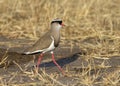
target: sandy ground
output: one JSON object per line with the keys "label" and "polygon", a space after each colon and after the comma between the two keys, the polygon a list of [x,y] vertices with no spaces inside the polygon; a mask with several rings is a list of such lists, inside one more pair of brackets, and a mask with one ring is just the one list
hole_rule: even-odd
{"label": "sandy ground", "polygon": [[[75,45],[71,50],[69,46],[70,45],[65,46],[61,44],[55,51],[55,54],[57,62],[62,66],[65,71],[67,75],[65,76],[64,77],[50,59],[51,55],[48,53],[44,56],[43,60],[40,66],[39,75],[36,75],[34,72],[34,67],[36,63],[38,55],[36,55],[36,59],[34,61],[33,56],[25,55],[21,55],[25,48],[29,47],[30,45],[34,43],[34,41],[30,40],[12,39],[8,39],[4,37],[0,37],[1,48],[0,49],[1,52],[0,53],[2,57],[1,58],[3,61],[3,57],[5,58],[7,57],[4,64],[1,64],[0,72],[1,80],[1,84],[7,85],[16,85],[14,84],[21,85],[31,85],[36,86],[36,84],[39,85],[43,85],[49,83],[43,81],[47,79],[49,81],[51,81],[51,80],[55,83],[59,85],[70,85],[72,86],[73,84],[76,85],[76,82],[79,86],[79,80],[81,74],[86,72],[86,74],[92,76],[98,73],[99,73],[99,77],[96,78],[96,81],[102,81],[104,77],[108,75],[116,72],[119,73],[120,71],[120,58],[119,56],[108,58],[99,59],[101,58],[83,58],[83,54],[84,56],[86,53],[77,47]],[[7,43],[11,43],[11,46],[9,47]],[[7,53],[6,54],[6,49],[8,49]],[[40,77],[42,78],[38,78],[38,76]],[[55,76],[55,80],[54,78]],[[96,83],[95,85],[97,85]],[[27,43],[29,44],[26,44]],[[75,75],[76,74],[78,75]]]}

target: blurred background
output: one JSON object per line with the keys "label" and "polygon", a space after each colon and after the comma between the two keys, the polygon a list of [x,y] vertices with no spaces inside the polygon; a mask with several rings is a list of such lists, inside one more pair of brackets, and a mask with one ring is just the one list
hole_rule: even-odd
{"label": "blurred background", "polygon": [[[4,64],[3,68],[0,68],[0,86],[26,86],[30,85],[31,86],[35,86],[40,84],[40,86],[51,86],[71,86],[71,84],[74,86],[99,86],[101,83],[101,86],[120,86],[120,28],[120,0],[0,0],[0,57],[0,67]],[[16,53],[17,51],[24,50],[23,47],[28,47],[36,41],[45,33],[50,29],[50,21],[56,18],[61,18],[66,26],[61,29],[61,45],[54,51],[58,53],[54,56],[60,58],[62,57],[65,62],[69,61],[69,63],[65,64],[64,70],[68,76],[61,76],[61,73],[56,73],[58,69],[53,67],[47,67],[40,68],[40,72],[39,77],[35,75],[32,65],[29,70],[28,64],[33,64],[28,62],[28,59],[34,63],[33,58]],[[77,51],[78,52],[83,51],[81,50],[85,51],[85,54],[81,54],[73,55],[73,52]],[[6,51],[5,48],[9,50],[9,48],[13,49],[15,52],[10,51],[10,52]],[[11,62],[16,65],[9,66]],[[45,62],[51,63],[51,57],[50,60]],[[71,56],[65,56],[70,54],[72,54]],[[63,57],[68,57],[64,59]],[[17,47],[16,49],[13,47]]]}
{"label": "blurred background", "polygon": [[62,35],[61,42],[64,44],[67,39],[71,45],[76,45],[80,46],[81,49],[84,49],[90,52],[93,51],[92,54],[97,55],[102,55],[102,54],[106,56],[113,55],[118,55],[120,52],[120,1],[118,0],[105,0],[107,1],[101,0],[46,0],[0,0],[0,35],[8,38],[17,39],[29,39],[36,40],[41,36],[48,30],[49,30],[51,20],[55,18],[61,18],[66,25],[61,31]]}

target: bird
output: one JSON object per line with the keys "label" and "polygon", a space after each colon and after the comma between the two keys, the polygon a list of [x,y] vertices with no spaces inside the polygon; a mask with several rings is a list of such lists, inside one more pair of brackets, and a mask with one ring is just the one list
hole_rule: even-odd
{"label": "bird", "polygon": [[39,66],[43,57],[46,52],[50,52],[51,54],[52,60],[53,62],[58,68],[62,73],[63,74],[65,74],[62,68],[56,61],[54,57],[54,53],[55,47],[56,49],[59,45],[60,41],[60,29],[64,26],[65,26],[63,23],[62,19],[58,18],[54,19],[51,21],[51,26],[49,30],[42,36],[41,36],[39,40],[29,48],[26,50],[25,50],[23,54],[26,55],[31,55],[40,54],[38,58],[37,65],[36,64],[37,71],[38,73]]}

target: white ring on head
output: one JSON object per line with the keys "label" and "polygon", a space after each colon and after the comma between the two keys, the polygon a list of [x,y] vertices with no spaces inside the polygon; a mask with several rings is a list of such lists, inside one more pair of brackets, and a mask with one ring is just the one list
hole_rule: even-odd
{"label": "white ring on head", "polygon": [[52,22],[57,21],[62,21],[62,20],[58,18],[53,20],[52,21]]}

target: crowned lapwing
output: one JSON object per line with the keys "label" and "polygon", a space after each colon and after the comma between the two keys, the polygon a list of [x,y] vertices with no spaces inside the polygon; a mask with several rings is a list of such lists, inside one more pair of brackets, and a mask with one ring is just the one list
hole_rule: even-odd
{"label": "crowned lapwing", "polygon": [[52,20],[51,23],[51,27],[49,31],[45,34],[31,47],[27,49],[24,53],[24,54],[28,55],[33,55],[41,53],[40,54],[40,55],[38,59],[37,66],[37,73],[38,71],[39,66],[44,54],[47,52],[50,52],[52,56],[52,60],[57,67],[58,67],[60,71],[64,74],[64,72],[57,62],[55,61],[54,56],[54,52],[53,52],[56,47],[58,47],[60,40],[60,30],[62,26],[64,26],[64,24],[62,22],[62,20],[57,18],[57,19]]}

